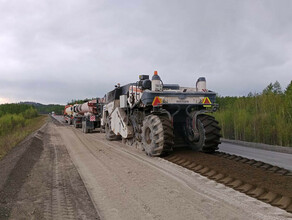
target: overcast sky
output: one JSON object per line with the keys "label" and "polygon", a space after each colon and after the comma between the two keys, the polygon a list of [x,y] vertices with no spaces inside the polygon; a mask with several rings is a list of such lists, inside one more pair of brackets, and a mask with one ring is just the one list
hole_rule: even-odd
{"label": "overcast sky", "polygon": [[184,86],[194,86],[198,77],[205,76],[207,80],[207,87],[221,95],[238,96],[246,95],[250,92],[260,92],[271,82],[279,81],[284,90],[292,78],[292,0],[286,0],[243,0],[214,0],[210,1],[202,0],[132,0],[101,1],[94,0],[0,0],[0,102],[36,101],[43,103],[57,103],[64,104],[71,99],[88,98],[102,96],[117,83],[124,84],[137,81],[139,73],[152,75],[154,70],[158,71],[164,83],[178,83]]}

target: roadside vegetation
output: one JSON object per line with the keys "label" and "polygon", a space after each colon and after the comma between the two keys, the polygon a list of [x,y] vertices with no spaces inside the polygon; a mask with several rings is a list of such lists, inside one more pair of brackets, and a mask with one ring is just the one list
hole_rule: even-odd
{"label": "roadside vegetation", "polygon": [[39,115],[35,107],[29,105],[23,104],[4,104],[0,106],[0,159],[12,148],[21,141],[28,135],[42,126],[45,122],[47,116],[39,116]]}
{"label": "roadside vegetation", "polygon": [[56,113],[54,114],[62,115],[63,113],[64,107],[66,106],[62,105],[58,105],[50,104],[49,105],[45,105],[35,106],[35,107],[38,112],[38,113],[43,114],[48,114],[54,111]]}
{"label": "roadside vegetation", "polygon": [[48,114],[54,111],[57,114],[63,114],[64,106],[65,105],[51,104],[47,104],[47,105],[39,103],[33,102],[21,102],[18,104],[24,104],[32,106],[36,109],[39,114]]}
{"label": "roadside vegetation", "polygon": [[218,97],[217,101],[219,104],[219,111],[215,112],[215,116],[221,125],[222,129],[222,134],[224,138],[252,142],[264,143],[273,145],[288,146],[292,147],[292,80],[283,93],[280,85],[277,81],[273,84],[269,84],[260,94],[256,93],[256,94],[249,93],[247,97]]}
{"label": "roadside vegetation", "polygon": [[72,100],[67,102],[67,105],[82,104],[91,100],[95,98],[88,99],[88,98],[85,99],[72,99]]}

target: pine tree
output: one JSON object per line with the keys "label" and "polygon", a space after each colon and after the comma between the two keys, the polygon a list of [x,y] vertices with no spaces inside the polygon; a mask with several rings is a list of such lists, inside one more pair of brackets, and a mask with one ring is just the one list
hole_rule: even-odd
{"label": "pine tree", "polygon": [[273,86],[272,90],[274,94],[282,94],[283,93],[281,87],[280,83],[277,81],[273,84]]}
{"label": "pine tree", "polygon": [[288,85],[285,91],[285,95],[291,96],[292,98],[292,79],[289,85]]}
{"label": "pine tree", "polygon": [[287,87],[284,94],[285,94],[285,101],[286,107],[288,120],[289,118],[292,123],[292,79],[290,83]]}
{"label": "pine tree", "polygon": [[273,84],[271,83],[263,90],[263,94],[268,94],[273,92]]}

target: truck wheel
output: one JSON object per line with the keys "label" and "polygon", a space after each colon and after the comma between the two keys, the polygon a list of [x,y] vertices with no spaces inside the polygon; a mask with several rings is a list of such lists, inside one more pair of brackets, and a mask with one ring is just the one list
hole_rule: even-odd
{"label": "truck wheel", "polygon": [[78,126],[76,122],[77,121],[73,119],[73,124],[76,129]]}
{"label": "truck wheel", "polygon": [[218,145],[221,143],[220,140],[221,135],[220,132],[221,128],[220,128],[218,123],[213,116],[203,114],[197,116],[197,127],[199,135],[198,136],[192,135],[194,133],[189,131],[191,130],[186,128],[188,127],[186,125],[185,127],[186,137],[186,141],[189,143],[190,147],[194,150],[200,150],[207,153],[213,153],[218,149]]}
{"label": "truck wheel", "polygon": [[84,121],[82,121],[82,132],[84,133],[88,133],[88,129],[86,127],[86,122]]}
{"label": "truck wheel", "polygon": [[119,139],[119,136],[115,135],[116,134],[112,131],[111,127],[111,123],[109,117],[106,118],[105,127],[106,139],[110,141],[117,140]]}
{"label": "truck wheel", "polygon": [[142,135],[142,145],[147,155],[152,156],[159,156],[166,152],[171,151],[174,143],[174,139],[173,128],[171,121],[166,117],[160,117],[156,115],[149,115],[143,120]]}

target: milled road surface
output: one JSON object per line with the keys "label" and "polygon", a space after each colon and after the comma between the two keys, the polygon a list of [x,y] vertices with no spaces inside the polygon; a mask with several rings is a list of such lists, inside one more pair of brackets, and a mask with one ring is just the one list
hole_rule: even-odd
{"label": "milled road surface", "polygon": [[219,147],[220,151],[245,157],[251,159],[253,159],[267,163],[281,167],[292,171],[292,154],[284,153],[259,149],[242,146],[236,144],[226,143],[223,142]]}
{"label": "milled road surface", "polygon": [[160,158],[153,158],[147,157],[144,153],[126,146],[118,142],[107,142],[103,134],[96,133],[90,134],[83,134],[80,129],[65,126],[63,127],[56,127],[56,131],[61,135],[63,144],[67,147],[68,151],[86,186],[98,212],[102,219],[286,219],[292,216],[292,215],[278,208],[269,205],[238,192],[183,168],[168,162]]}

